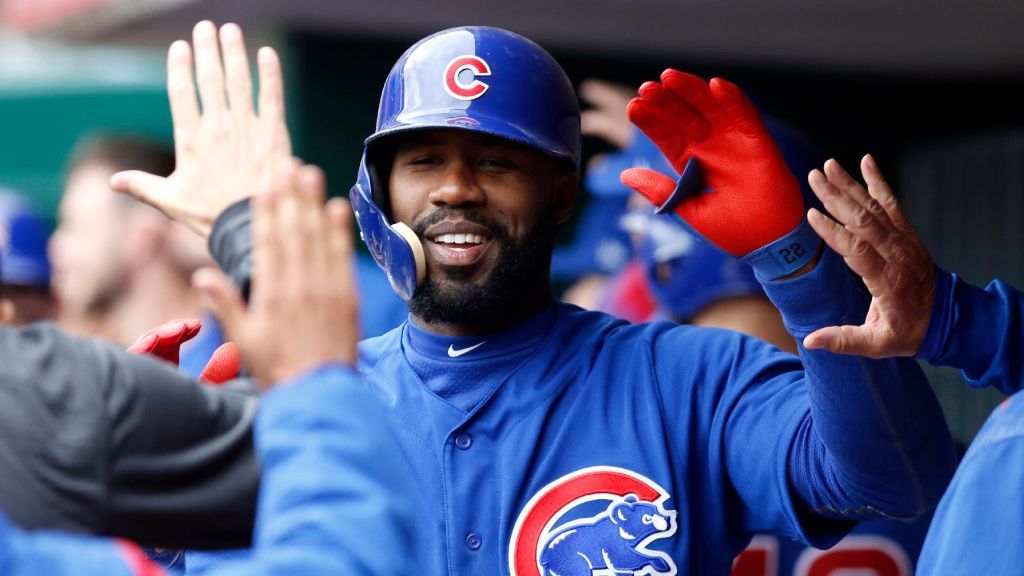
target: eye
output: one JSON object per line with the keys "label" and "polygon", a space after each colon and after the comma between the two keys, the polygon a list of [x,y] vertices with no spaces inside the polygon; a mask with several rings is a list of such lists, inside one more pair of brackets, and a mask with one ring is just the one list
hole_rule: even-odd
{"label": "eye", "polygon": [[419,166],[430,166],[439,164],[441,160],[439,156],[430,154],[422,154],[411,157],[407,162],[408,165]]}
{"label": "eye", "polygon": [[647,524],[648,525],[653,523],[653,516],[649,514],[645,514],[642,516],[642,520],[643,524]]}
{"label": "eye", "polygon": [[494,157],[489,157],[480,159],[479,163],[482,167],[493,170],[509,170],[514,167],[514,163],[510,160],[506,158]]}

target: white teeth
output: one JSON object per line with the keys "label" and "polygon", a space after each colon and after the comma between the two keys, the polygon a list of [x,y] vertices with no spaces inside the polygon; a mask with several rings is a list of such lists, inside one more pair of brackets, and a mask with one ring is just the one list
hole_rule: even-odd
{"label": "white teeth", "polygon": [[446,234],[438,235],[433,239],[435,243],[450,244],[479,244],[483,242],[483,236],[474,234],[470,234]]}

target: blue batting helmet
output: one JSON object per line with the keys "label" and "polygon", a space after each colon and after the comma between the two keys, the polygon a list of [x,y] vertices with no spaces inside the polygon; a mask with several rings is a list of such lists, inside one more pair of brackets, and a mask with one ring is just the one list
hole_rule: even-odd
{"label": "blue batting helmet", "polygon": [[641,235],[638,257],[651,290],[659,306],[677,320],[689,321],[701,311],[716,301],[731,297],[763,295],[763,290],[754,275],[753,269],[726,253],[692,235],[681,222],[673,216],[636,210],[623,217],[623,228]]}
{"label": "blue batting helmet", "polygon": [[48,224],[28,203],[24,198],[12,192],[0,190],[0,277],[5,284],[12,285],[49,287],[50,269],[47,253]]}
{"label": "blue batting helmet", "polygon": [[408,301],[426,273],[421,244],[413,232],[401,223],[389,223],[386,183],[391,158],[380,144],[393,135],[423,129],[456,129],[478,132],[520,143],[579,166],[581,141],[579,105],[572,84],[558,63],[545,50],[526,38],[504,30],[487,27],[461,27],[438,32],[416,43],[396,62],[385,83],[379,107],[375,132],[366,139],[364,154],[350,196],[361,234],[376,262],[384,269],[397,293]]}

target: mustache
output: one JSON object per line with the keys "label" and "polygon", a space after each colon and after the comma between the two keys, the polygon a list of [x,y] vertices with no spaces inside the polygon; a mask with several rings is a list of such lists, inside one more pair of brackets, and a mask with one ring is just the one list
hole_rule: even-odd
{"label": "mustache", "polygon": [[499,222],[485,217],[475,210],[469,209],[457,209],[441,207],[415,222],[412,228],[417,237],[423,238],[426,230],[433,225],[450,218],[466,220],[488,228],[492,236],[497,239],[508,240],[511,236],[507,228]]}

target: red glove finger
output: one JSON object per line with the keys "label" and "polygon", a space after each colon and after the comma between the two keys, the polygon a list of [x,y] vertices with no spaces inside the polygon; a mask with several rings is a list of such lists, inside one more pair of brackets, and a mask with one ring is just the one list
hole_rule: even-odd
{"label": "red glove finger", "polygon": [[759,137],[764,137],[767,133],[759,112],[738,86],[726,80],[719,78],[714,78],[710,81],[709,90],[720,104],[725,115],[737,122],[736,127],[742,129],[752,136]]}
{"label": "red glove finger", "polygon": [[668,68],[661,75],[662,84],[677,96],[685,101],[704,117],[712,122],[722,116],[722,106],[713,93],[707,81],[697,76]]}
{"label": "red glove finger", "polygon": [[126,350],[132,353],[139,354],[148,354],[175,364],[178,364],[181,345],[195,337],[203,326],[200,319],[177,319],[165,323],[151,330],[142,336]]}
{"label": "red glove finger", "polygon": [[200,375],[199,381],[210,384],[221,384],[230,380],[237,378],[241,368],[241,358],[236,345],[232,342],[226,342],[216,349]]}

